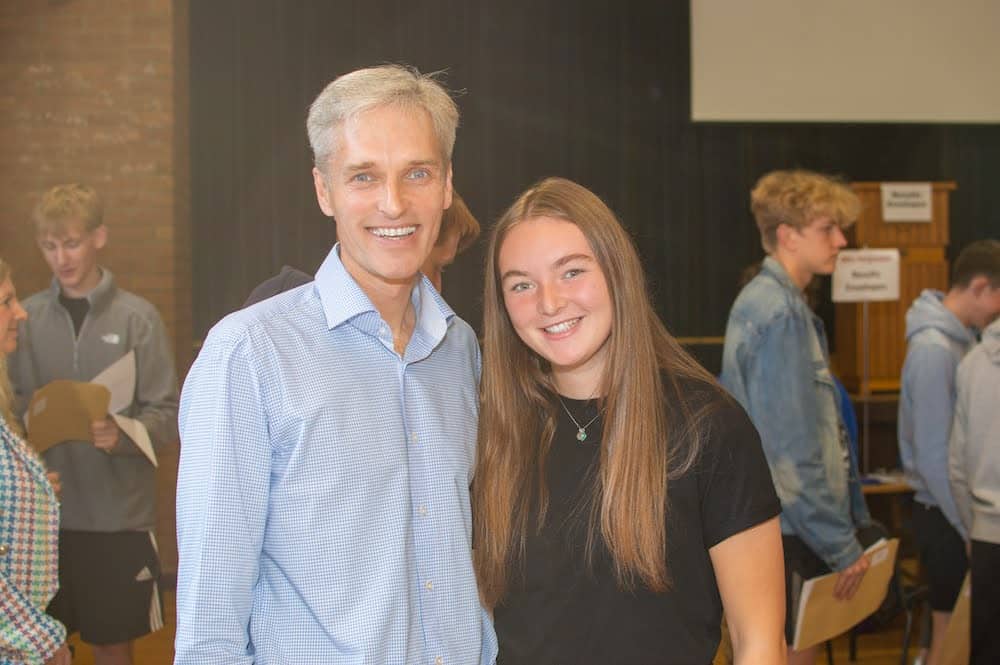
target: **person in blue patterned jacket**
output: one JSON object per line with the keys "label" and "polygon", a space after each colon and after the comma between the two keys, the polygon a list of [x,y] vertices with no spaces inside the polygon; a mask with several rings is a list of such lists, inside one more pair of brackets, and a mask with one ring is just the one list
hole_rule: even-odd
{"label": "person in blue patterned jacket", "polygon": [[7,264],[0,259],[0,664],[24,664],[69,665],[72,657],[66,644],[66,630],[60,622],[44,611],[58,587],[58,543],[59,510],[54,489],[40,460],[21,437],[20,427],[12,411],[12,392],[6,370],[6,355],[16,348],[18,323],[28,317],[17,298]]}

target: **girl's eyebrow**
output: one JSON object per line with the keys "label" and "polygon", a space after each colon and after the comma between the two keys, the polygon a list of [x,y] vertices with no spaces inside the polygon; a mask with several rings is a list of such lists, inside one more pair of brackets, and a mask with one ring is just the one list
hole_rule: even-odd
{"label": "girl's eyebrow", "polygon": [[[552,264],[552,268],[559,268],[566,264],[575,260],[581,260],[590,262],[594,261],[593,257],[587,254],[579,253],[572,254],[569,254],[558,259]],[[526,277],[527,273],[521,270],[512,269],[504,273],[501,277],[501,282],[512,276]]]}

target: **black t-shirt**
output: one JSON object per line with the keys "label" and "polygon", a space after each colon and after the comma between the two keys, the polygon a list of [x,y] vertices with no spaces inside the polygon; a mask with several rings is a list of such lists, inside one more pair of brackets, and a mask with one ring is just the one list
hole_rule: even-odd
{"label": "black t-shirt", "polygon": [[[627,593],[618,588],[610,557],[599,535],[591,567],[585,561],[588,514],[585,496],[597,467],[601,432],[601,418],[588,427],[585,443],[577,441],[577,428],[562,409],[545,470],[550,494],[546,524],[538,535],[530,525],[522,575],[513,572],[508,592],[495,611],[495,626],[499,641],[498,665],[595,664],[633,665],[680,664],[710,665],[719,644],[722,606],[708,548],[779,514],[780,508],[757,433],[743,409],[699,385],[685,382],[681,390],[718,406],[707,419],[708,429],[698,461],[685,475],[668,482],[667,559],[672,590],[658,595],[642,587]],[[564,399],[567,408],[582,425],[596,413],[596,403]]]}
{"label": "black t-shirt", "polygon": [[84,320],[91,307],[87,298],[71,298],[60,293],[59,297],[59,301],[70,315],[73,323],[75,334],[78,337]]}

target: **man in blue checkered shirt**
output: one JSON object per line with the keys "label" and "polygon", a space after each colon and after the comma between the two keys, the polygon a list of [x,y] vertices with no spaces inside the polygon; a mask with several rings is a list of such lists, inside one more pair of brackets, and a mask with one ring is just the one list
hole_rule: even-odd
{"label": "man in blue checkered shirt", "polygon": [[351,72],[333,81],[311,105],[307,126],[315,161],[313,176],[320,209],[335,220],[338,239],[313,281],[228,316],[212,329],[184,385],[180,413],[182,447],[177,504],[180,557],[177,604],[176,664],[493,664],[497,652],[491,621],[479,602],[471,560],[469,488],[475,455],[479,351],[473,330],[454,314],[419,270],[436,243],[442,214],[452,200],[451,155],[459,111],[445,90],[433,79],[406,68],[390,65]]}

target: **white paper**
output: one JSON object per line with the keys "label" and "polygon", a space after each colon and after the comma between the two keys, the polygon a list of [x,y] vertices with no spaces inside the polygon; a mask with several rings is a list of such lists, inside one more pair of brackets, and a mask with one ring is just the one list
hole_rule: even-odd
{"label": "white paper", "polygon": [[102,372],[89,381],[101,385],[111,391],[111,401],[108,405],[108,413],[117,413],[128,408],[135,396],[135,351],[134,349],[106,367]]}
{"label": "white paper", "polygon": [[832,301],[837,302],[875,302],[894,301],[899,299],[900,264],[900,254],[898,249],[858,249],[854,250],[842,250],[838,255],[832,282]]}
{"label": "white paper", "polygon": [[154,467],[158,467],[158,461],[147,430],[144,424],[137,420],[116,414],[112,414],[112,417],[123,432],[128,435],[140,450],[149,460]]}
{"label": "white paper", "polygon": [[134,349],[130,351],[97,375],[91,382],[107,387],[111,394],[108,410],[119,427],[135,444],[154,466],[159,466],[147,429],[140,421],[119,414],[133,403],[136,383],[136,363]]}

